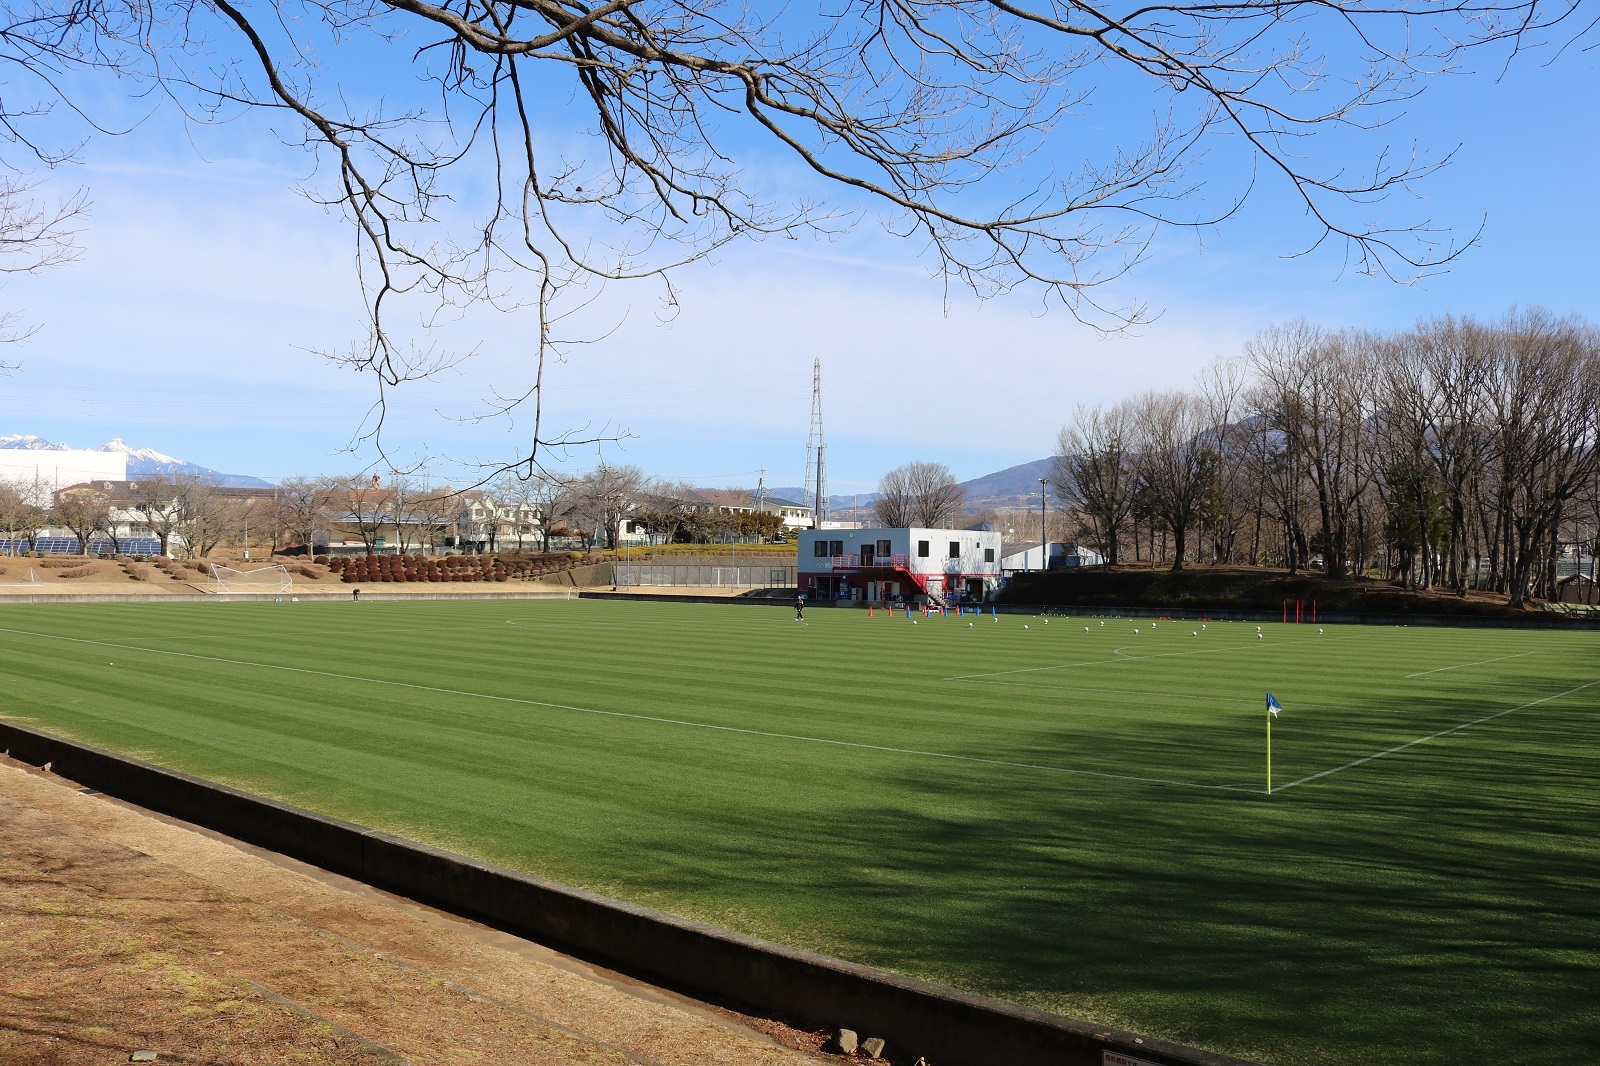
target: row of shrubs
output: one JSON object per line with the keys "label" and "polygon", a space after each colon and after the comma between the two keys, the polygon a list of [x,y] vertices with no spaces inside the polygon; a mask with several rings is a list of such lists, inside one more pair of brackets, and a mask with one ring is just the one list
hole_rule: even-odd
{"label": "row of shrubs", "polygon": [[346,583],[369,582],[442,582],[528,580],[566,570],[584,557],[577,553],[552,553],[547,555],[503,554],[428,556],[398,555],[385,556],[317,557],[316,562],[324,563]]}

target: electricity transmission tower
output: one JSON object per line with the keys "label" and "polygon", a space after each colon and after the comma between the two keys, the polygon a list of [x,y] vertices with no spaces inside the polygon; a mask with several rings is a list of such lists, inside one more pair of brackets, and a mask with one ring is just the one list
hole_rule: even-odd
{"label": "electricity transmission tower", "polygon": [[825,467],[825,444],[823,426],[820,357],[814,360],[812,405],[810,427],[807,444],[805,475],[805,495],[813,503],[814,526],[819,527],[827,516],[827,489]]}

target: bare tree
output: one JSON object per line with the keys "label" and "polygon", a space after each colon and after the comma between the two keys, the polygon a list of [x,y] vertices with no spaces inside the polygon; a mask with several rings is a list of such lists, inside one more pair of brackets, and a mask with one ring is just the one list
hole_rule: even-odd
{"label": "bare tree", "polygon": [[598,531],[607,548],[615,548],[621,523],[635,505],[646,484],[642,471],[636,466],[618,465],[602,462],[595,469],[576,481],[571,488],[574,512],[586,520],[589,529]]}
{"label": "bare tree", "polygon": [[0,531],[5,534],[7,541],[7,554],[16,554],[16,543],[22,533],[31,546],[34,541],[35,532],[41,523],[43,515],[39,507],[30,500],[28,494],[18,486],[0,479]]}
{"label": "bare tree", "polygon": [[1188,534],[1199,516],[1213,459],[1202,436],[1205,426],[1205,407],[1197,397],[1183,392],[1149,392],[1134,399],[1131,414],[1135,445],[1135,469],[1151,514],[1172,536],[1173,570],[1184,569]]}
{"label": "bare tree", "polygon": [[385,524],[392,521],[394,499],[391,491],[382,485],[380,478],[375,475],[369,480],[358,477],[340,482],[334,494],[335,522],[347,532],[355,535],[362,543],[368,555],[375,554]]}
{"label": "bare tree", "polygon": [[1096,549],[1113,565],[1120,561],[1120,538],[1133,506],[1137,477],[1131,451],[1132,407],[1126,402],[1108,408],[1078,406],[1072,423],[1060,430],[1050,478],[1057,494],[1071,506],[1080,510],[1089,519],[1094,535]]}
{"label": "bare tree", "polygon": [[327,532],[335,513],[342,487],[336,479],[301,476],[285,479],[279,482],[275,494],[277,513],[284,527],[304,545],[307,559],[315,555],[315,541],[318,534]]}
{"label": "bare tree", "polygon": [[529,501],[536,510],[541,538],[541,550],[547,553],[550,549],[550,536],[570,517],[574,504],[574,494],[569,483],[548,473],[540,472],[528,479],[529,491]]}
{"label": "bare tree", "polygon": [[874,502],[874,514],[879,525],[892,528],[908,527],[912,525],[914,502],[910,481],[906,467],[902,466],[891,470],[882,477],[878,485],[879,498]]}
{"label": "bare tree", "polygon": [[493,499],[497,506],[509,512],[509,521],[517,540],[517,550],[522,552],[525,537],[536,532],[538,528],[536,498],[537,482],[514,473],[506,473],[495,481],[490,490]]}
{"label": "bare tree", "polygon": [[949,526],[964,507],[966,495],[948,467],[942,463],[914,462],[905,467],[913,502],[912,512],[913,524],[924,527],[937,528]]}
{"label": "bare tree", "polygon": [[207,557],[229,534],[239,529],[242,510],[238,500],[219,491],[219,486],[213,481],[200,477],[179,477],[178,482],[181,519],[178,527],[193,556]]}
{"label": "bare tree", "polygon": [[880,525],[892,527],[918,526],[934,528],[948,526],[961,511],[965,501],[965,493],[946,465],[932,462],[912,462],[893,469],[884,475],[879,484],[880,497],[873,506]]}
{"label": "bare tree", "polygon": [[80,554],[89,555],[92,538],[96,532],[103,531],[110,519],[109,503],[106,495],[94,489],[79,488],[60,491],[50,514],[50,521],[71,531],[78,539]]}
{"label": "bare tree", "polygon": [[[86,195],[82,190],[62,201],[50,205],[35,196],[36,188],[9,176],[0,176],[0,274],[32,274],[75,260],[79,254],[74,227],[86,211]],[[24,327],[18,311],[0,312],[0,344],[16,344],[32,336],[37,327]],[[14,360],[0,359],[0,374],[17,369],[20,364]],[[0,122],[13,129],[9,120],[14,117],[0,112]]]}
{"label": "bare tree", "polygon": [[[532,407],[522,461],[536,468],[542,449],[572,438],[546,430],[539,398],[544,372],[594,283],[612,279],[665,279],[673,268],[742,238],[837,230],[869,212],[885,216],[892,233],[918,235],[944,277],[986,295],[1028,285],[1083,318],[1114,329],[1143,310],[1103,305],[1095,290],[1137,261],[1160,228],[1226,221],[1258,185],[1285,195],[1307,222],[1291,250],[1336,242],[1359,269],[1409,278],[1450,259],[1461,247],[1403,219],[1374,222],[1373,202],[1403,191],[1443,161],[1389,151],[1386,128],[1430,75],[1453,70],[1467,49],[1504,41],[1508,51],[1572,9],[1546,0],[1452,0],[1400,7],[1359,0],[1210,0],[1177,8],[960,0],[869,0],[837,7],[602,0],[331,0],[311,6],[279,0],[254,10],[223,0],[205,5],[91,0],[61,7],[9,6],[6,60],[47,92],[96,74],[222,117],[254,107],[292,118],[330,174],[317,196],[343,210],[356,230],[371,333],[347,358],[389,389],[447,366],[452,356],[390,336],[389,318],[410,299],[532,308],[526,376],[495,393],[494,408]],[[1107,139],[1095,96],[1115,94],[1120,112],[1154,115],[1146,129]],[[817,180],[796,194],[789,178],[759,183],[774,150]],[[388,97],[374,105],[368,88],[374,59],[411,68],[384,79]],[[585,135],[600,145],[594,161],[563,155]],[[7,114],[8,133],[37,151],[19,130],[28,116]]]}
{"label": "bare tree", "polygon": [[183,486],[170,477],[143,478],[131,487],[131,502],[133,510],[140,514],[145,524],[159,541],[160,554],[170,555],[172,538],[184,520],[184,499]]}
{"label": "bare tree", "polygon": [[1321,524],[1318,538],[1326,573],[1333,578],[1348,574],[1351,525],[1355,505],[1373,478],[1372,436],[1376,339],[1357,332],[1328,333],[1302,321],[1265,329],[1246,349],[1259,384],[1255,392],[1256,410],[1283,434],[1286,447],[1297,455],[1314,490]]}

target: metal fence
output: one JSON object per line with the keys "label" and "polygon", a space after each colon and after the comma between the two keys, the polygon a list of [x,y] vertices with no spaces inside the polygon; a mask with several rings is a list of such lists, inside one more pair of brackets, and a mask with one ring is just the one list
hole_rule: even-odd
{"label": "metal fence", "polygon": [[615,584],[619,586],[678,586],[764,588],[792,588],[797,586],[797,568],[793,566],[750,565],[724,566],[685,564],[635,564],[617,563]]}

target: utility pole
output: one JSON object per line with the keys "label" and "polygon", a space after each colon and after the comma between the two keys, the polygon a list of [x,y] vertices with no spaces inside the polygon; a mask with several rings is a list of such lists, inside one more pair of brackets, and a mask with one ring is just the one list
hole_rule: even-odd
{"label": "utility pole", "polygon": [[825,443],[823,426],[820,357],[813,361],[813,391],[810,430],[808,436],[805,475],[805,494],[813,499],[813,528],[820,528],[827,515],[827,490],[825,472]]}
{"label": "utility pole", "polygon": [[1047,478],[1042,477],[1038,479],[1041,487],[1041,571],[1048,571],[1048,552],[1046,512],[1046,489],[1048,482]]}

